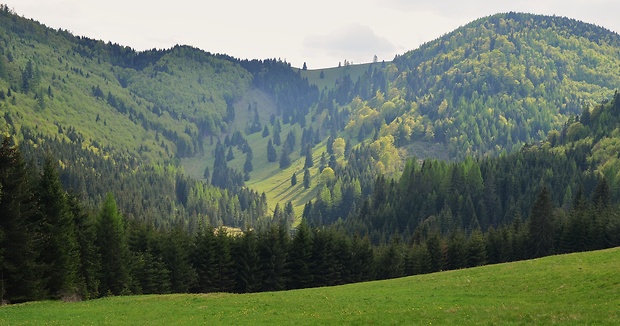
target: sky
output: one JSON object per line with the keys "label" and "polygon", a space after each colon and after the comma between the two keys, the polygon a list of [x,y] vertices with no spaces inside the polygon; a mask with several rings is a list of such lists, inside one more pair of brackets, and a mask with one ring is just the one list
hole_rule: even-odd
{"label": "sky", "polygon": [[620,0],[497,0],[493,1],[471,0],[361,0],[351,1],[329,0],[296,1],[276,0],[202,0],[170,0],[0,0],[21,16],[33,19],[55,29],[61,28],[78,35],[132,47],[138,51],[170,48],[177,44],[194,46],[208,52],[227,54],[240,59],[282,59],[299,68],[306,62],[308,69],[334,67],[345,61],[356,63],[371,62],[376,54],[379,61],[392,60],[394,56],[414,49],[476,19],[497,13],[510,11],[570,17],[620,32]]}

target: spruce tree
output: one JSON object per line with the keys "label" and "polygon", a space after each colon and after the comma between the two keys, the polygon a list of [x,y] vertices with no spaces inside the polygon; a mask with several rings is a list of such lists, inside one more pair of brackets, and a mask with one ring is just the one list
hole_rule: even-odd
{"label": "spruce tree", "polygon": [[259,273],[259,261],[258,240],[256,234],[251,230],[245,232],[243,236],[237,239],[236,243],[234,259],[235,259],[236,281],[236,286],[235,291],[239,293],[244,293],[255,292],[259,290],[261,286],[260,284],[261,276]]}
{"label": "spruce tree", "polygon": [[309,189],[310,187],[311,180],[310,179],[310,173],[308,169],[306,168],[304,171],[303,181],[303,185],[305,189]]}
{"label": "spruce tree", "polygon": [[287,255],[289,243],[288,229],[281,224],[276,226],[272,226],[264,233],[259,238],[259,275],[261,276],[260,291],[276,291],[285,289],[286,285],[287,265]]}
{"label": "spruce tree", "polygon": [[41,222],[41,232],[43,236],[42,249],[39,260],[42,264],[43,278],[46,282],[45,286],[52,298],[58,298],[78,295],[77,278],[79,267],[79,250],[75,232],[75,224],[67,202],[67,197],[59,181],[58,167],[54,164],[51,156],[47,156],[43,168],[38,184],[37,191],[39,213]]}
{"label": "spruce tree", "polygon": [[215,277],[217,272],[216,268],[215,237],[213,228],[209,227],[200,227],[198,232],[194,240],[192,255],[191,257],[192,265],[197,274],[197,282],[194,287],[195,292],[207,293],[216,291]]}
{"label": "spruce tree", "polygon": [[305,159],[304,168],[308,168],[313,167],[314,163],[313,164],[312,150],[310,145],[308,144],[306,148],[305,155]]}
{"label": "spruce tree", "polygon": [[43,296],[43,283],[40,276],[40,269],[36,260],[38,255],[36,244],[41,239],[37,236],[38,230],[38,222],[36,218],[35,198],[28,170],[20,152],[9,137],[5,137],[0,145],[0,183],[2,187],[2,196],[0,196],[0,252],[1,256],[0,265],[0,301],[7,300],[13,303],[39,299]]}
{"label": "spruce tree", "polygon": [[290,155],[288,150],[287,148],[283,146],[283,147],[280,160],[279,163],[280,169],[285,169],[289,167],[290,167],[291,163]]}
{"label": "spruce tree", "polygon": [[99,296],[99,282],[100,260],[96,245],[96,221],[93,215],[86,213],[80,204],[77,196],[68,196],[68,202],[69,208],[74,219],[76,236],[78,244],[80,264],[79,263],[78,283],[82,296],[86,299],[95,298]]}
{"label": "spruce tree", "polygon": [[127,292],[130,280],[129,277],[128,262],[129,254],[127,243],[124,233],[124,228],[122,218],[118,211],[115,199],[111,193],[108,193],[100,211],[97,223],[97,245],[101,259],[100,292],[104,295],[119,295]]}
{"label": "spruce tree", "polygon": [[306,221],[302,219],[291,242],[288,257],[289,283],[288,288],[293,289],[306,288],[312,285],[313,278],[311,272],[310,261],[312,257],[312,233]]}
{"label": "spruce tree", "polygon": [[552,253],[554,248],[555,230],[555,224],[553,214],[553,208],[549,192],[546,186],[544,186],[538,196],[536,201],[532,207],[529,220],[530,254],[534,257],[539,257],[548,255]]}
{"label": "spruce tree", "polygon": [[277,159],[277,155],[276,150],[271,139],[268,141],[267,150],[267,158],[268,162],[275,162]]}
{"label": "spruce tree", "polygon": [[295,172],[294,172],[291,178],[291,186],[295,186],[297,183],[297,177]]}

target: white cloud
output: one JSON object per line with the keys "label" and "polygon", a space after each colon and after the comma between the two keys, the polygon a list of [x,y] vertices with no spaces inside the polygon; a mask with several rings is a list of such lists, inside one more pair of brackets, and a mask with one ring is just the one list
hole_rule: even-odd
{"label": "white cloud", "polygon": [[397,48],[386,38],[378,35],[368,26],[357,23],[353,23],[344,27],[323,35],[309,35],[304,38],[303,44],[305,48],[313,52],[324,52],[330,56],[337,57],[358,63],[367,62],[371,61],[374,55],[385,57],[394,55]]}

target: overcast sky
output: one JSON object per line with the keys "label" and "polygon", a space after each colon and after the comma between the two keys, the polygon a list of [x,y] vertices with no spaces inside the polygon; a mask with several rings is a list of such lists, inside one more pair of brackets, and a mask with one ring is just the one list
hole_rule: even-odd
{"label": "overcast sky", "polygon": [[381,60],[392,60],[394,56],[416,48],[475,19],[497,13],[510,11],[565,16],[605,27],[616,32],[620,32],[620,0],[497,0],[493,1],[465,0],[362,0],[350,1],[328,0],[298,1],[272,0],[255,1],[249,0],[177,0],[171,1],[149,0],[0,0],[22,16],[36,20],[50,27],[66,29],[77,35],[125,45],[138,50],[169,48],[177,44],[191,45],[213,53],[223,53],[243,59],[281,58],[300,68],[305,61],[310,69],[332,67],[345,60],[355,63],[371,62],[375,54]]}

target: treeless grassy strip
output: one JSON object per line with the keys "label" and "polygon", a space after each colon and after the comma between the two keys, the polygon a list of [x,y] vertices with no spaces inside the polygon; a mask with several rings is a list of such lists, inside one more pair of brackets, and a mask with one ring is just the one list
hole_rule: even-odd
{"label": "treeless grassy strip", "polygon": [[549,257],[541,259],[381,281],[333,287],[280,292],[237,295],[233,294],[137,296],[117,297],[74,303],[52,302],[39,302],[0,307],[0,325],[46,324],[54,325],[113,324],[151,325],[186,324],[292,324],[296,325],[327,324],[431,324],[452,325],[475,324],[576,324],[620,324],[620,248],[608,250]]}

